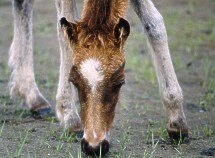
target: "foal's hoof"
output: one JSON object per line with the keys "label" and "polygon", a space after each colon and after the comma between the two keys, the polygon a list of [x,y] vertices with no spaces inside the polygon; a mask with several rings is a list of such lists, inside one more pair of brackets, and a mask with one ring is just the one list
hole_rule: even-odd
{"label": "foal's hoof", "polygon": [[186,137],[187,139],[188,137],[188,131],[180,131],[182,132],[178,131],[177,132],[173,131],[168,131],[169,136],[171,140],[181,141],[179,140],[184,141]]}
{"label": "foal's hoof", "polygon": [[186,124],[179,124],[174,122],[172,123],[168,123],[167,125],[167,129],[169,136],[171,140],[180,141],[184,141],[185,138],[188,138],[188,129]]}
{"label": "foal's hoof", "polygon": [[35,111],[31,111],[32,115],[35,119],[40,119],[54,116],[54,113],[53,113],[51,108],[50,107],[46,107],[48,108],[39,109]]}

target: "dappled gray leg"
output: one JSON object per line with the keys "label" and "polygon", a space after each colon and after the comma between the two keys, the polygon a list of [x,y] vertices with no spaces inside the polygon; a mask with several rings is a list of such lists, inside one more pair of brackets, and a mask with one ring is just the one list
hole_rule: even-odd
{"label": "dappled gray leg", "polygon": [[56,5],[58,16],[57,28],[58,32],[58,38],[60,47],[61,57],[60,72],[59,81],[56,99],[57,100],[56,111],[57,116],[61,123],[66,129],[70,129],[72,131],[77,130],[81,128],[81,123],[80,118],[77,111],[76,104],[77,100],[77,96],[74,87],[69,81],[69,73],[72,66],[72,51],[67,40],[64,35],[64,33],[60,25],[60,20],[62,17],[66,17],[69,21],[73,21],[78,18],[77,17],[77,12],[75,0],[56,0]]}
{"label": "dappled gray leg", "polygon": [[13,5],[14,27],[14,35],[12,43],[10,48],[9,55],[9,61],[8,63],[11,69],[11,74],[9,84],[10,94],[11,96],[18,95],[22,99],[24,104],[28,106],[32,113],[36,114],[40,114],[42,115],[50,112],[50,105],[40,92],[36,84],[35,79],[33,67],[33,60],[32,29],[32,22],[33,6],[34,0],[13,0]]}
{"label": "dappled gray leg", "polygon": [[132,7],[139,17],[141,21],[147,35],[148,40],[150,49],[152,56],[158,80],[160,93],[163,103],[167,112],[168,120],[167,128],[170,138],[179,139],[181,133],[183,137],[188,137],[188,131],[187,124],[183,110],[183,95],[176,76],[171,59],[168,46],[168,41],[166,31],[163,20],[162,16],[160,14],[154,6],[151,0],[131,0]]}

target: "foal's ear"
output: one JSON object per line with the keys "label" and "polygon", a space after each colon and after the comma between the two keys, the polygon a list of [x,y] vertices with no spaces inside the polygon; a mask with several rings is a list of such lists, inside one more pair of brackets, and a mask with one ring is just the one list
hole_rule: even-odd
{"label": "foal's ear", "polygon": [[127,20],[126,20],[122,18],[120,18],[118,23],[115,27],[114,30],[114,34],[117,40],[120,42],[124,43],[126,40],[130,33],[130,26]]}
{"label": "foal's ear", "polygon": [[77,25],[74,23],[68,22],[65,17],[62,17],[60,20],[61,27],[62,27],[65,32],[68,39],[72,42],[74,42],[77,36],[76,37],[77,31]]}

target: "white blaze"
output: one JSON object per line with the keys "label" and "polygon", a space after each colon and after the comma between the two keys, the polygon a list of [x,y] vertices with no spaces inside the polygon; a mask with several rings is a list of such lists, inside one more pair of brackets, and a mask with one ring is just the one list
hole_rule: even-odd
{"label": "white blaze", "polygon": [[88,59],[83,62],[82,61],[81,68],[81,72],[85,79],[87,79],[90,86],[91,86],[91,87],[93,91],[96,87],[98,83],[99,82],[103,80],[104,76],[103,77],[103,72],[102,70],[100,61],[96,59],[92,58],[91,58],[89,59]]}

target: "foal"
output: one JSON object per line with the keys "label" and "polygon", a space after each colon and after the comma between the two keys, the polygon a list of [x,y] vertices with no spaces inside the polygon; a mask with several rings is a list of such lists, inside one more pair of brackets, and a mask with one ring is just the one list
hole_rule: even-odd
{"label": "foal", "polygon": [[[125,80],[124,67],[125,63],[124,46],[126,40],[130,32],[130,24],[123,18],[127,7],[128,0],[85,0],[81,21],[74,23],[77,18],[77,12],[75,0],[56,0],[56,5],[59,22],[57,26],[58,30],[58,36],[61,54],[60,76],[56,100],[57,100],[56,111],[57,116],[64,127],[73,131],[80,130],[83,126],[84,132],[82,143],[82,149],[87,155],[99,154],[101,146],[102,154],[108,153],[109,148],[109,131],[114,118],[115,107],[118,100],[119,91]],[[140,19],[147,35],[159,84],[160,94],[167,113],[168,118],[167,129],[170,137],[176,139],[181,135],[184,137],[188,137],[188,129],[182,106],[183,102],[183,97],[182,92],[176,77],[169,52],[167,37],[165,28],[162,17],[154,6],[151,0],[131,0],[132,7]],[[51,107],[47,100],[41,94],[35,82],[33,67],[32,28],[32,20],[33,4],[34,0],[13,0],[14,22],[14,35],[9,54],[9,65],[11,68],[11,76],[9,84],[11,95],[18,94],[34,115],[42,116],[50,112]],[[79,117],[76,107],[76,92],[77,90],[81,109]]]}

